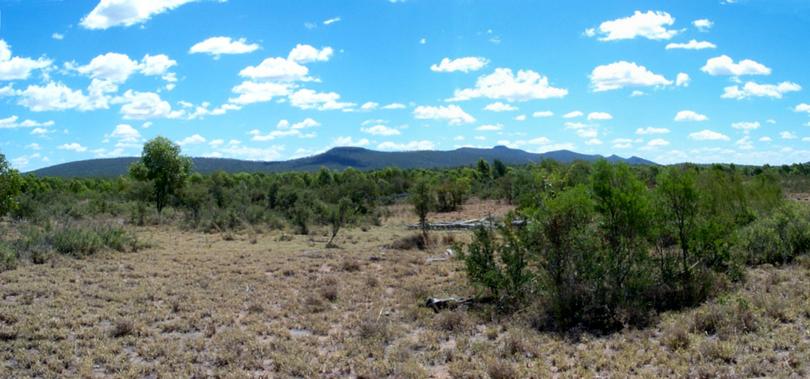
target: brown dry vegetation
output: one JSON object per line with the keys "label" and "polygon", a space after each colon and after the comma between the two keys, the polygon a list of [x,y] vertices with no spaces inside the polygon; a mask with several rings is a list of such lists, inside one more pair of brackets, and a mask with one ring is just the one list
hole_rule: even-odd
{"label": "brown dry vegetation", "polygon": [[[138,253],[105,253],[83,259],[53,257],[44,265],[27,264],[0,274],[0,377],[206,377],[600,377],[809,377],[810,369],[810,261],[805,256],[792,266],[752,268],[744,285],[696,309],[663,314],[655,325],[641,330],[627,330],[606,336],[549,334],[533,329],[531,308],[505,319],[489,311],[460,309],[438,313],[419,306],[427,296],[471,295],[459,261],[430,261],[426,258],[444,253],[441,241],[469,239],[466,232],[436,232],[438,244],[429,251],[386,249],[391,242],[414,233],[404,226],[417,220],[409,213],[396,207],[381,227],[345,229],[338,238],[339,249],[323,249],[329,234],[325,228],[305,237],[278,232],[223,237],[162,227],[134,229],[153,246]],[[507,208],[490,202],[471,205],[462,213],[441,215],[442,219],[471,218],[503,213]]]}

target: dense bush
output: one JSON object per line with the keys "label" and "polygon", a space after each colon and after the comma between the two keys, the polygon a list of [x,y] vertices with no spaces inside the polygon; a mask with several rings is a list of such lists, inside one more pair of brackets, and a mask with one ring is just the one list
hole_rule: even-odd
{"label": "dense bush", "polygon": [[[726,287],[729,281],[741,278],[740,263],[785,263],[810,250],[810,209],[784,200],[777,179],[766,173],[758,173],[746,180],[739,170],[718,166],[702,169],[690,165],[638,172],[626,165],[613,165],[601,160],[593,165],[568,171],[562,180],[555,179],[554,171],[544,178],[540,193],[519,197],[519,212],[526,220],[522,229],[478,230],[462,255],[469,281],[496,297],[501,309],[510,309],[527,301],[542,304],[544,325],[561,329],[578,325],[601,330],[610,330],[624,325],[646,323],[655,311],[693,305],[715,295]],[[516,182],[522,188],[531,187],[532,177],[525,177]]]}

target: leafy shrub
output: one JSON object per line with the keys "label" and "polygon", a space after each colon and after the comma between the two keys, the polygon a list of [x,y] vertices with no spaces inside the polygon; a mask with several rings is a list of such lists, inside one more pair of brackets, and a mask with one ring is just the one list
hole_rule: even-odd
{"label": "leafy shrub", "polygon": [[525,297],[532,279],[532,275],[528,268],[528,251],[515,231],[507,227],[500,229],[500,240],[492,229],[480,227],[475,230],[473,240],[466,251],[462,250],[461,258],[464,262],[468,278],[470,282],[487,290],[494,296],[502,306],[508,306],[514,303],[518,303]]}
{"label": "leafy shrub", "polygon": [[104,241],[96,231],[91,229],[76,227],[66,227],[55,231],[49,236],[49,241],[55,251],[61,254],[77,257],[92,255],[96,253],[104,247]]}
{"label": "leafy shrub", "polygon": [[15,269],[17,262],[17,254],[11,246],[4,242],[0,241],[0,272]]}
{"label": "leafy shrub", "polygon": [[774,211],[772,215],[756,221],[741,231],[741,245],[749,264],[760,264],[764,263],[781,264],[790,262],[799,255],[807,253],[810,249],[810,210],[804,205],[792,203],[788,203]]}

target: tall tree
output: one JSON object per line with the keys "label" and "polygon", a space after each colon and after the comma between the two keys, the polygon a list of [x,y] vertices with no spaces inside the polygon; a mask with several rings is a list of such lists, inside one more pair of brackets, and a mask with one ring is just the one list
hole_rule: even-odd
{"label": "tall tree", "polygon": [[153,197],[159,215],[168,202],[169,197],[181,189],[186,179],[190,174],[192,165],[190,158],[182,156],[180,147],[165,137],[159,136],[147,142],[144,146],[141,159],[130,167],[130,175],[140,181],[150,181],[153,187]]}
{"label": "tall tree", "polygon": [[0,153],[0,217],[13,210],[16,208],[16,199],[21,190],[22,184],[22,179],[17,171],[9,167],[9,165],[4,155]]}

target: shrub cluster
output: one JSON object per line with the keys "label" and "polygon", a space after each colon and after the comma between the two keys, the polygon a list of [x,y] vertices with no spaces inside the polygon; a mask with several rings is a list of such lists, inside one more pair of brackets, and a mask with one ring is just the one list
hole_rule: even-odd
{"label": "shrub cluster", "polygon": [[810,211],[805,207],[784,200],[777,179],[765,173],[746,178],[738,171],[719,166],[707,168],[676,166],[663,169],[652,178],[645,178],[626,165],[600,162],[549,186],[546,176],[532,186],[543,189],[536,198],[522,197],[517,215],[526,221],[520,228],[507,221],[498,231],[479,229],[462,256],[469,281],[497,299],[502,309],[513,309],[530,302],[542,303],[544,326],[555,328],[569,328],[577,325],[600,330],[610,330],[630,324],[644,324],[656,311],[694,305],[722,290],[729,281],[741,279],[742,264],[785,263],[810,250]]}

